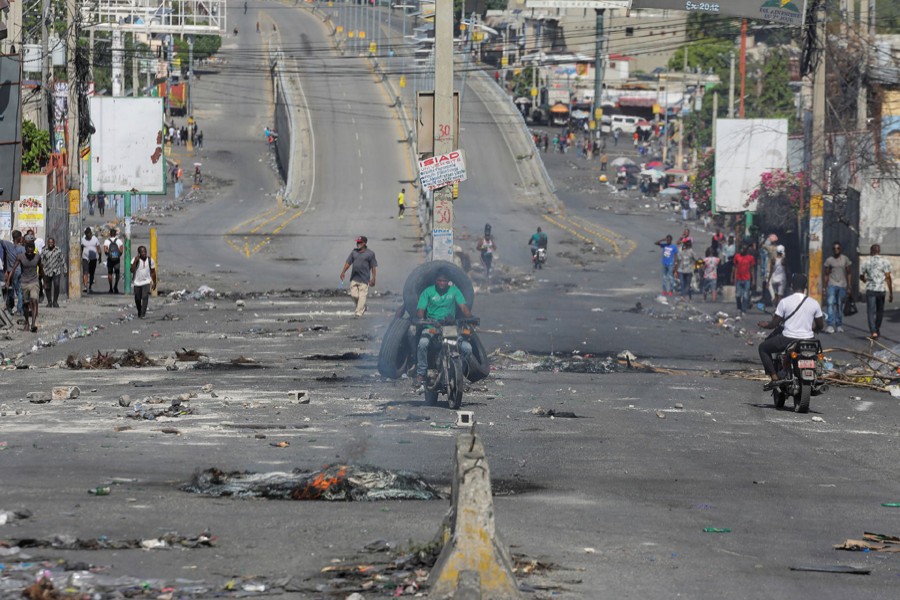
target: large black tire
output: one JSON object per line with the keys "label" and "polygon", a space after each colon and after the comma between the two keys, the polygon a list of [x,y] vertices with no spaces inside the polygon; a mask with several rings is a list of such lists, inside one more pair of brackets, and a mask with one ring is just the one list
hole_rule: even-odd
{"label": "large black tire", "polygon": [[794,397],[795,403],[795,411],[798,413],[807,413],[809,409],[811,393],[811,386],[802,384],[799,395]]}
{"label": "large black tire", "polygon": [[460,358],[453,358],[448,361],[448,370],[447,395],[449,408],[453,410],[458,410],[461,405],[465,386],[462,362]]}
{"label": "large black tire", "polygon": [[393,319],[387,328],[383,337],[378,359],[377,367],[380,374],[385,377],[395,379],[401,377],[415,357],[415,355],[409,342],[408,333],[410,326],[410,318],[403,317]]}
{"label": "large black tire", "polygon": [[422,291],[427,287],[434,284],[434,280],[438,270],[446,269],[450,280],[462,293],[469,308],[473,309],[475,295],[471,280],[463,270],[451,262],[445,261],[430,261],[420,265],[411,272],[404,285],[403,294],[404,305],[408,314],[415,315],[419,297]]}
{"label": "large black tire", "polygon": [[490,361],[487,353],[477,333],[473,333],[469,339],[472,346],[472,353],[468,358],[464,369],[468,381],[474,383],[482,380],[488,377],[490,373]]}

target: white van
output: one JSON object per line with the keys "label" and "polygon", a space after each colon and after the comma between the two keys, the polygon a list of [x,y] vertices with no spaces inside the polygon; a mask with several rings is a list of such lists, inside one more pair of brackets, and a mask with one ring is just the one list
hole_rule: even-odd
{"label": "white van", "polygon": [[636,130],[637,124],[641,119],[640,117],[625,115],[613,115],[611,118],[611,128],[614,133],[617,129],[621,135],[622,133],[633,134]]}

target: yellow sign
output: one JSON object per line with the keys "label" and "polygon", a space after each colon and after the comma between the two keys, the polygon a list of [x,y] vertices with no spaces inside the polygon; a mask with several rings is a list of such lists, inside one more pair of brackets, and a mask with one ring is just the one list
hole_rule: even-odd
{"label": "yellow sign", "polygon": [[473,41],[478,42],[482,42],[484,39],[484,33],[482,32],[476,31],[472,33],[472,37]]}
{"label": "yellow sign", "polygon": [[652,109],[653,114],[660,114],[661,112],[661,108],[659,104],[658,103],[654,103]]}
{"label": "yellow sign", "polygon": [[521,71],[521,69],[517,68],[515,70],[514,68],[513,74],[516,76],[520,75]]}
{"label": "yellow sign", "polygon": [[459,196],[459,182],[454,182],[452,186],[452,199],[456,200]]}
{"label": "yellow sign", "polygon": [[468,26],[464,23],[460,23],[460,28],[459,26],[460,31],[465,31],[467,27]]}
{"label": "yellow sign", "polygon": [[352,31],[348,31],[347,36],[348,34],[348,38],[354,38],[355,36],[355,32],[351,30]]}
{"label": "yellow sign", "polygon": [[401,88],[405,88],[406,86],[406,79],[405,75],[401,75],[399,82],[399,84]]}
{"label": "yellow sign", "polygon": [[377,49],[377,43],[375,42],[371,42],[369,46],[369,53],[371,54],[375,54]]}
{"label": "yellow sign", "polygon": [[360,31],[359,34],[359,38],[361,39],[365,39],[366,37],[366,32],[364,31]]}
{"label": "yellow sign", "polygon": [[532,97],[537,97],[539,93],[539,90],[536,88],[531,88],[530,92]]}
{"label": "yellow sign", "polygon": [[591,130],[595,130],[596,128],[596,121],[594,120],[590,120],[589,123],[589,127]]}
{"label": "yellow sign", "polygon": [[327,4],[328,7],[333,7],[333,2],[331,1],[330,0]]}
{"label": "yellow sign", "polygon": [[501,66],[504,67],[508,66],[508,58],[504,56],[504,57],[501,58]]}
{"label": "yellow sign", "polygon": [[180,69],[181,67],[181,59],[177,57],[175,57],[172,61],[172,65],[174,69]]}
{"label": "yellow sign", "polygon": [[336,32],[339,33],[343,32],[344,30],[343,26],[340,26],[340,25],[336,27]]}
{"label": "yellow sign", "polygon": [[603,111],[602,108],[595,108],[594,112],[594,116],[595,120],[601,120],[603,115]]}

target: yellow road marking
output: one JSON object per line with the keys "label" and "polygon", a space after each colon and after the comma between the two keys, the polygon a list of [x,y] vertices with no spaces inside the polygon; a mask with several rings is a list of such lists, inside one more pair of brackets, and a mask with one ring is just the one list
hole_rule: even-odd
{"label": "yellow road marking", "polygon": [[287,219],[278,227],[273,231],[273,234],[277,234],[286,227],[289,223],[303,214],[303,211],[298,211]]}
{"label": "yellow road marking", "polygon": [[[633,240],[627,238],[615,231],[587,220],[580,217],[576,219],[588,225],[581,227],[590,232],[592,227],[597,229],[598,235],[602,235],[599,232],[603,232],[615,241],[616,245],[621,248],[623,246],[627,249],[622,252],[622,259],[626,258],[636,249],[637,245]],[[574,222],[570,218],[569,222]]]}
{"label": "yellow road marking", "polygon": [[267,219],[252,229],[251,228],[250,233],[257,233],[263,226],[276,220],[289,211],[286,209],[284,209],[273,217]]}
{"label": "yellow road marking", "polygon": [[248,219],[236,225],[227,232],[228,234],[232,234],[236,233],[238,229],[244,226],[252,223],[261,218],[264,218],[273,212],[281,209],[277,206],[271,208]]}
{"label": "yellow road marking", "polygon": [[[614,255],[621,262],[635,250],[637,246],[635,242],[607,228],[582,218],[572,218],[564,217],[554,218],[544,215],[544,219],[587,243],[596,245],[598,238],[607,243],[612,249]],[[585,232],[593,237],[585,236],[577,230]]]}

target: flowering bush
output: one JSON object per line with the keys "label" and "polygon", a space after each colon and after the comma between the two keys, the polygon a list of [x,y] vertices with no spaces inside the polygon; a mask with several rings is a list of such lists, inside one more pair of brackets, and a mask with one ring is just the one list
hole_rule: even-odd
{"label": "flowering bush", "polygon": [[807,175],[803,172],[794,173],[784,170],[776,169],[762,174],[759,184],[751,193],[744,206],[749,207],[753,202],[757,202],[756,212],[761,215],[769,226],[789,228],[793,225],[800,214],[802,205],[804,214],[808,213],[808,203],[803,202],[805,190],[809,185]]}
{"label": "flowering bush", "polygon": [[691,179],[690,192],[698,206],[698,211],[702,213],[710,210],[711,206],[712,192],[712,183],[715,172],[715,155],[712,150],[706,154],[698,165],[696,175]]}

